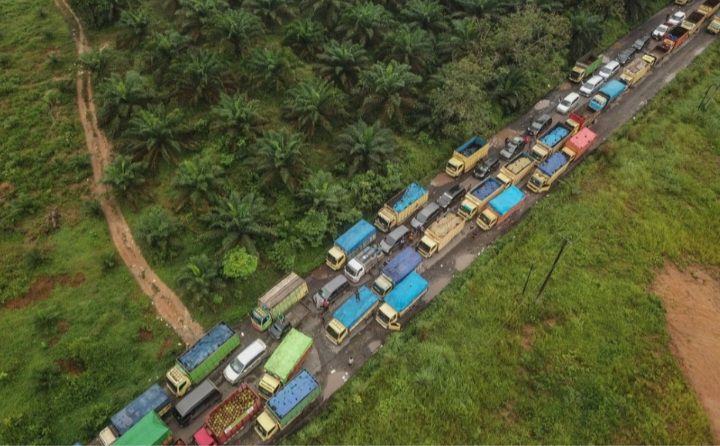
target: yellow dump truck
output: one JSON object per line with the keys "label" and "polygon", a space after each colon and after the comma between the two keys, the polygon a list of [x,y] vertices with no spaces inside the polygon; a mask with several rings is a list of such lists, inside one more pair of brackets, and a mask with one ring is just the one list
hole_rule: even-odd
{"label": "yellow dump truck", "polygon": [[641,58],[635,60],[625,68],[620,76],[620,80],[629,86],[633,85],[642,79],[645,75],[649,73],[656,61],[656,57],[645,53]]}
{"label": "yellow dump truck", "polygon": [[702,13],[707,17],[711,16],[718,12],[720,8],[720,0],[706,0],[698,7],[698,11]]}
{"label": "yellow dump truck", "polygon": [[484,207],[489,201],[504,190],[508,186],[509,182],[505,176],[501,177],[494,177],[488,178],[469,190],[458,209],[458,214],[467,220],[474,218],[478,211]]}
{"label": "yellow dump truck", "polygon": [[559,122],[536,141],[531,150],[529,155],[537,162],[541,162],[553,153],[559,150],[569,138],[580,130],[585,125],[585,117],[576,113],[571,113],[565,122]]}
{"label": "yellow dump truck", "polygon": [[386,232],[401,224],[406,220],[417,210],[427,202],[429,194],[425,188],[416,183],[412,183],[394,196],[380,209],[375,220],[375,224],[381,231]]}
{"label": "yellow dump truck", "polygon": [[577,158],[582,157],[587,150],[591,147],[597,136],[593,131],[588,128],[584,128],[570,139],[563,149],[559,152],[555,153],[538,166],[535,172],[527,184],[528,190],[538,193],[548,191],[553,183],[564,174],[572,162]]}
{"label": "yellow dump truck", "polygon": [[504,166],[500,170],[499,174],[497,176],[498,179],[507,185],[520,183],[525,177],[529,175],[536,164],[536,161],[527,153],[523,152],[514,158]]}
{"label": "yellow dump truck", "polygon": [[452,177],[457,177],[467,172],[472,171],[478,162],[487,156],[490,145],[486,140],[478,136],[474,136],[456,149],[451,158],[447,163],[446,168],[446,173]]}
{"label": "yellow dump truck", "polygon": [[717,14],[713,16],[713,17],[707,28],[707,31],[712,34],[718,34],[720,31],[720,14]]}
{"label": "yellow dump truck", "polygon": [[417,247],[419,253],[425,257],[428,258],[445,247],[461,232],[467,220],[456,214],[451,213],[442,217],[433,223],[425,232]]}

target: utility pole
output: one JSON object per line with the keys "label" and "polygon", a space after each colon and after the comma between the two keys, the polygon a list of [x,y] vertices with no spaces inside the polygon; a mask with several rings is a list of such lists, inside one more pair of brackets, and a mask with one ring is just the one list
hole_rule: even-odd
{"label": "utility pole", "polygon": [[704,96],[700,101],[698,105],[698,110],[702,111],[706,111],[709,104],[713,99],[714,94],[718,88],[718,84],[711,84],[707,89]]}
{"label": "utility pole", "polygon": [[568,240],[564,239],[562,244],[551,267],[551,268],[546,277],[540,289],[539,290],[535,300],[538,301],[543,292],[553,273],[561,257],[568,242]]}
{"label": "utility pole", "polygon": [[534,269],[535,264],[532,264],[529,269],[524,286],[522,292],[521,296],[524,296],[526,290],[529,282],[529,280]]}

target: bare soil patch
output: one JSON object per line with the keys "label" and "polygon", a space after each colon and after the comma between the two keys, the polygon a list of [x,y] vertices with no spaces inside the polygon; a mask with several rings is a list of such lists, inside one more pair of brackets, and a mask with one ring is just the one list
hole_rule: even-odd
{"label": "bare soil patch", "polygon": [[65,373],[75,376],[79,375],[85,371],[85,367],[84,363],[80,360],[73,358],[64,358],[54,361]]}
{"label": "bare soil patch", "polygon": [[85,276],[80,272],[73,274],[61,274],[53,276],[44,276],[39,278],[30,286],[30,290],[23,295],[7,302],[3,307],[9,309],[20,309],[28,306],[35,302],[44,300],[48,298],[57,284],[74,287],[78,286],[85,281]]}
{"label": "bare soil patch", "polygon": [[138,330],[138,335],[141,341],[146,342],[148,342],[154,339],[154,335],[152,331],[146,328],[142,327]]}
{"label": "bare soil patch", "polygon": [[717,372],[720,368],[720,270],[694,265],[683,271],[667,261],[663,268],[656,276],[652,286],[652,291],[662,298],[665,305],[668,328],[671,336],[671,350],[678,360],[685,376],[697,393],[711,424],[715,441],[720,440],[720,377]]}

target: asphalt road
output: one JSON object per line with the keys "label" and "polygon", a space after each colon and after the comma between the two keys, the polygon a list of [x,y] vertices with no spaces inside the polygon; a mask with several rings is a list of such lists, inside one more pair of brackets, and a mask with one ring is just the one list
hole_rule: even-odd
{"label": "asphalt road", "polygon": [[[331,396],[361,367],[364,362],[381,348],[390,332],[383,329],[371,318],[361,325],[340,348],[330,343],[324,335],[324,327],[333,309],[325,315],[320,314],[308,298],[306,298],[287,315],[294,326],[314,338],[314,346],[305,364],[305,368],[317,377],[323,386],[322,398],[298,420],[272,442],[298,429],[321,409]],[[526,191],[528,195],[525,205],[508,221],[488,232],[481,231],[474,222],[468,222],[461,234],[445,249],[423,263],[418,270],[430,281],[430,289],[402,323],[427,306],[443,290],[456,274],[467,268],[474,259],[526,214],[545,194],[534,194]],[[590,127],[599,135],[593,150],[617,129],[629,120],[679,72],[684,68],[715,39],[702,29],[680,48],[666,57],[639,83],[634,86],[605,110]],[[538,103],[533,109],[492,138],[495,152],[507,136],[519,133],[529,125],[536,114],[553,111],[559,100],[577,86],[565,82]],[[619,51],[630,45],[639,37],[652,31],[674,7],[668,7],[618,41],[604,55],[614,58]],[[327,281],[338,274],[321,265],[307,279],[311,295]],[[166,418],[176,437],[191,442],[193,433],[201,426],[204,414],[183,429],[172,419]],[[243,346],[260,336],[274,349],[277,344],[266,334],[259,334],[253,330],[248,319],[236,328],[243,338]],[[457,182],[442,173],[433,179],[429,188],[432,200]],[[222,366],[209,377],[217,384],[224,396],[236,389],[222,379]],[[260,440],[249,427],[235,438],[232,443],[245,444],[257,444]],[[256,385],[262,374],[261,366],[245,380]],[[470,187],[478,182],[468,174],[457,180]],[[365,277],[361,285],[375,279],[378,270]],[[697,0],[682,9],[692,11],[701,1]],[[565,119],[559,115],[553,114],[553,122]],[[354,360],[353,366],[349,366],[348,359],[351,355]],[[345,300],[339,298],[335,306]],[[571,171],[577,162],[570,166]],[[448,147],[448,158],[451,151]]]}

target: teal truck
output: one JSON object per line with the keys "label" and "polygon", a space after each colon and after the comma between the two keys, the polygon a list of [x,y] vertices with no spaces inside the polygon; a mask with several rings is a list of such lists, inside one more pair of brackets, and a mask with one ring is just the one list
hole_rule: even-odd
{"label": "teal truck", "polygon": [[380,306],[376,315],[376,320],[383,328],[387,328],[395,331],[400,329],[399,319],[406,314],[409,309],[413,307],[428,290],[428,282],[419,274],[413,271],[404,279],[385,297],[385,301]]}
{"label": "teal truck", "polygon": [[336,271],[341,269],[345,263],[374,241],[377,231],[375,227],[365,220],[361,219],[352,227],[336,239],[334,245],[328,252],[326,258],[326,264],[332,269]]}
{"label": "teal truck", "polygon": [[285,428],[301,415],[304,410],[321,396],[321,387],[315,378],[307,370],[302,370],[276,395],[267,402],[265,409],[257,418],[255,430],[262,441],[267,441],[279,431]]}
{"label": "teal truck", "polygon": [[166,384],[168,388],[175,396],[180,397],[184,396],[193,384],[199,383],[206,377],[229,355],[241,344],[240,337],[225,323],[221,322],[212,329],[181,355],[177,359],[175,365],[166,374]]}
{"label": "teal truck", "polygon": [[297,303],[308,294],[308,288],[307,284],[301,277],[294,273],[291,273],[282,280],[258,299],[257,307],[251,312],[251,322],[253,327],[257,330],[262,332],[268,329],[274,321],[283,316]]}
{"label": "teal truck", "polygon": [[296,329],[291,329],[264,365],[264,374],[258,385],[258,389],[261,395],[266,398],[270,398],[298,372],[311,349],[313,344],[312,338],[301,332]]}
{"label": "teal truck", "polygon": [[620,96],[628,87],[625,82],[618,80],[609,80],[600,90],[588,103],[588,108],[593,111],[598,112],[604,109],[609,104]]}
{"label": "teal truck", "polygon": [[593,74],[602,64],[602,56],[589,53],[578,60],[574,66],[569,76],[569,81],[576,83],[580,83]]}
{"label": "teal truck", "polygon": [[358,327],[362,321],[368,318],[379,304],[379,298],[367,287],[363,286],[353,295],[349,296],[345,302],[333,313],[333,318],[326,327],[326,335],[329,340],[335,344],[340,345],[354,329]]}

